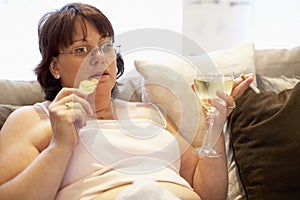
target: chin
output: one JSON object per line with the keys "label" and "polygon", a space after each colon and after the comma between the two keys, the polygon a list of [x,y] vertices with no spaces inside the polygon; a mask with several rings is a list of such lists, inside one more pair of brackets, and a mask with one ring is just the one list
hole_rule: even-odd
{"label": "chin", "polygon": [[114,87],[115,83],[111,84],[113,83],[102,83],[100,82],[97,87],[95,92],[98,94],[104,94],[109,93],[109,95]]}

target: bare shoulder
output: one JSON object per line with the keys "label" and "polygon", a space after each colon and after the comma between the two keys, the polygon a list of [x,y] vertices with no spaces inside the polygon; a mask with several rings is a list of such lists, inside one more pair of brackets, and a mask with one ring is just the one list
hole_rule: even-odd
{"label": "bare shoulder", "polygon": [[10,114],[3,126],[1,130],[0,137],[0,141],[1,139],[12,142],[15,140],[23,140],[25,144],[27,140],[27,142],[35,145],[38,149],[47,144],[42,143],[47,143],[46,137],[48,140],[49,134],[49,121],[46,115],[40,110],[34,106],[22,106]]}
{"label": "bare shoulder", "polygon": [[1,131],[6,131],[6,129],[18,128],[18,127],[22,129],[25,128],[27,127],[25,126],[31,126],[31,124],[40,121],[40,116],[38,112],[37,113],[37,109],[32,106],[22,106],[10,114],[2,128]]}
{"label": "bare shoulder", "polygon": [[47,147],[51,138],[51,131],[49,124],[49,120],[43,118],[40,112],[33,106],[25,106],[19,108],[12,113],[7,119],[2,128],[0,134],[0,168],[2,169],[0,172],[0,184],[5,182],[13,178],[28,166],[36,157],[41,151]]}

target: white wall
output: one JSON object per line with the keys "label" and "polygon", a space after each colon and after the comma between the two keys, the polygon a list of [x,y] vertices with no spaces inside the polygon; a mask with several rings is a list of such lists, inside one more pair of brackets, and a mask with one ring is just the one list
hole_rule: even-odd
{"label": "white wall", "polygon": [[[26,0],[22,1],[18,0],[0,0],[0,24],[1,28],[0,35],[1,40],[0,55],[1,65],[0,79],[27,80],[35,80],[32,70],[40,61],[40,57],[38,49],[37,26],[39,18],[47,11],[58,8],[71,1],[63,0]],[[116,34],[120,34],[132,30],[142,28],[160,28],[172,30],[181,33],[182,27],[182,0],[95,0],[83,1],[82,2],[91,4],[99,8],[111,21],[114,27]]]}
{"label": "white wall", "polygon": [[[83,1],[83,2],[93,4],[103,11],[111,21],[117,35],[133,30],[143,28],[159,28],[166,29],[185,34],[200,45],[207,51],[213,51],[228,48],[238,44],[253,41],[257,48],[290,48],[296,46],[300,46],[300,0],[125,0],[95,0]],[[55,8],[59,8],[70,1],[64,0],[0,0],[0,24],[1,28],[0,35],[1,40],[0,47],[0,79],[27,80],[35,79],[32,69],[37,65],[40,60],[40,56],[38,51],[37,24],[39,19],[45,12]],[[132,58],[124,58],[129,60],[129,67],[132,67]]]}
{"label": "white wall", "polygon": [[[237,45],[241,43],[254,42],[256,49],[277,48],[291,48],[296,46],[300,46],[300,0],[183,0],[183,33],[194,40],[207,51],[212,51],[224,49]],[[186,54],[192,53],[189,51],[185,51]]]}
{"label": "white wall", "polygon": [[260,49],[271,48],[291,48],[296,46],[300,46],[300,0],[256,0],[254,13],[255,21],[254,40],[256,44],[256,48]]}
{"label": "white wall", "polygon": [[[233,4],[231,0],[184,0],[183,22],[184,20],[183,29],[183,33],[194,40],[208,52],[228,48],[238,44],[247,42],[252,39],[253,21],[253,7],[252,0],[245,0],[241,3]],[[194,52],[187,51],[186,54],[190,54]]]}

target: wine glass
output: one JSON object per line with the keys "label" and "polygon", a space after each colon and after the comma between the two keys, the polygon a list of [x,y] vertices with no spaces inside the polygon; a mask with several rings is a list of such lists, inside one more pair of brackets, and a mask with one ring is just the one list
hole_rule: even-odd
{"label": "wine glass", "polygon": [[[214,148],[215,145],[222,131],[224,123],[215,124],[216,114],[218,113],[225,113],[223,112],[219,112],[213,105],[213,101],[214,103],[218,102],[222,108],[218,107],[218,109],[225,109],[225,102],[217,95],[217,91],[230,95],[233,85],[234,73],[230,70],[225,71],[217,70],[201,70],[198,68],[195,69],[194,85],[194,89],[203,107],[204,112],[206,121],[206,133],[204,141],[201,147],[194,147],[193,152],[201,158],[208,157],[219,157],[220,155]],[[223,114],[222,118],[224,119],[223,122],[225,121],[226,116]],[[220,121],[220,117],[218,115]]]}

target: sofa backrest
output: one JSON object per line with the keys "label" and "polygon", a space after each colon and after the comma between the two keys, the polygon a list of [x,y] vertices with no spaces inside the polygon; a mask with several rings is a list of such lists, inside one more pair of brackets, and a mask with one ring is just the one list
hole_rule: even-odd
{"label": "sofa backrest", "polygon": [[37,102],[44,101],[43,94],[41,87],[37,81],[22,81],[4,80],[0,80],[0,104],[7,104],[16,106],[31,105]]}
{"label": "sofa backrest", "polygon": [[290,78],[294,76],[300,76],[300,45],[299,47],[295,47],[290,49],[275,49],[255,50],[254,54],[254,58],[256,73],[262,75],[270,77],[276,77],[285,76]]}
{"label": "sofa backrest", "polygon": [[21,106],[27,105],[31,105],[37,102],[40,102],[44,100],[43,95],[42,89],[37,81],[22,81],[4,80],[0,80],[0,129],[1,129],[8,116],[16,109]]}

